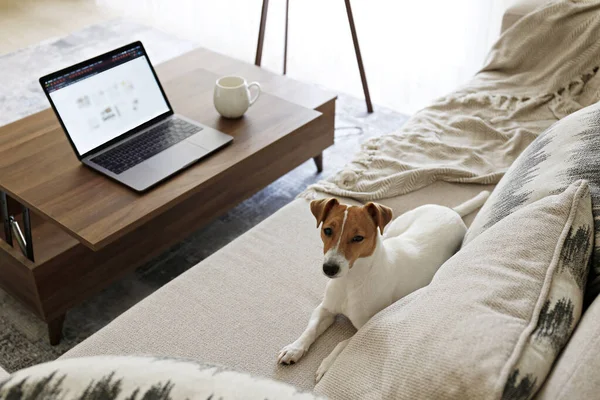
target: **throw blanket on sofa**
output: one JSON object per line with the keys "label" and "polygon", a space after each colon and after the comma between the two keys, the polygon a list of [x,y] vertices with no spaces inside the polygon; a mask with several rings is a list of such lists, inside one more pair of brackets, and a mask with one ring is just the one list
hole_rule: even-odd
{"label": "throw blanket on sofa", "polygon": [[524,17],[503,34],[489,53],[486,65],[471,81],[453,93],[437,100],[430,106],[418,112],[396,133],[372,139],[364,143],[361,151],[349,165],[331,178],[310,186],[301,196],[310,199],[318,191],[365,201],[400,195],[419,189],[438,180],[457,182],[489,184],[497,183],[514,160],[542,131],[561,118],[600,99],[600,1],[562,1],[549,4]]}

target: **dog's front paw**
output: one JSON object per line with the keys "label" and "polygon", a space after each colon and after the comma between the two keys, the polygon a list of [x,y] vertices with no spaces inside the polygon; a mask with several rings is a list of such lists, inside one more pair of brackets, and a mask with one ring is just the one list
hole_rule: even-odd
{"label": "dog's front paw", "polygon": [[287,365],[296,363],[307,351],[304,347],[298,346],[295,342],[286,346],[279,352],[278,359],[278,363],[285,364]]}
{"label": "dog's front paw", "polygon": [[328,370],[335,360],[335,357],[331,357],[331,355],[330,355],[323,360],[320,365],[316,372],[315,377],[315,383],[318,383],[324,375]]}

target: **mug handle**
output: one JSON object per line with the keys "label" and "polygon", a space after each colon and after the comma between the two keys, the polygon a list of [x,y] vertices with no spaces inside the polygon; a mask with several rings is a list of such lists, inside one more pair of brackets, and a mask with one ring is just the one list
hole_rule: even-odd
{"label": "mug handle", "polygon": [[261,93],[261,87],[259,83],[257,82],[253,82],[249,84],[248,85],[248,89],[250,92],[252,87],[256,88],[256,95],[253,97],[255,98],[251,98],[249,104],[250,106],[254,104],[255,102],[259,97]]}

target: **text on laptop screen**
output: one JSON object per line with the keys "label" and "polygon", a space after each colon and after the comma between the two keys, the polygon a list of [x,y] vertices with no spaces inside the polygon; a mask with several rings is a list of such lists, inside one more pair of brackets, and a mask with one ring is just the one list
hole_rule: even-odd
{"label": "text on laptop screen", "polygon": [[135,128],[144,123],[169,111],[168,107],[141,47],[137,46],[88,65],[45,82],[44,85],[72,141],[80,154],[84,154]]}

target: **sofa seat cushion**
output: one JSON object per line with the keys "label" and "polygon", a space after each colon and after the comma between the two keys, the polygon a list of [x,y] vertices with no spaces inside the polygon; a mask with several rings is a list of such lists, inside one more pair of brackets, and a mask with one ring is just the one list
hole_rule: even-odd
{"label": "sofa seat cushion", "polygon": [[[496,185],[486,185],[457,183],[453,183],[438,181],[417,191],[400,196],[379,200],[377,202],[392,208],[395,217],[424,204],[437,204],[449,207],[455,207],[468,200],[476,196],[483,190],[492,191]],[[477,211],[463,218],[468,227],[477,214]]]}
{"label": "sofa seat cushion", "polygon": [[258,378],[218,366],[203,364],[187,360],[150,357],[103,356],[60,360],[34,366],[14,373],[5,381],[0,380],[0,399],[12,400],[21,399],[59,399],[63,400],[96,399],[165,399],[175,400],[198,399],[273,399],[313,400],[317,398],[309,393],[302,393],[292,386],[262,378]]}
{"label": "sofa seat cushion", "polygon": [[[341,318],[319,338],[300,362],[292,366],[278,366],[276,360],[279,350],[296,339],[305,328],[312,310],[320,303],[327,280],[321,272],[322,258],[322,243],[307,201],[298,198],[255,227],[130,309],[101,330],[65,354],[62,358],[102,355],[159,355],[189,358],[200,361],[224,365],[259,376],[266,376],[287,382],[303,389],[313,389],[315,373],[321,361],[332,351],[336,344],[352,335],[356,331],[345,318]],[[480,185],[464,185],[444,184],[423,189],[409,195],[381,201],[395,208],[395,215],[425,203],[456,205],[482,191]],[[343,203],[361,204],[347,199],[339,199]]]}
{"label": "sofa seat cushion", "polygon": [[327,279],[322,273],[322,243],[306,200],[298,199],[157,291],[117,318],[110,324],[67,353],[62,357],[76,357],[96,355],[157,355],[186,358],[223,365],[259,376],[273,377],[303,389],[314,388],[314,374],[322,359],[328,355],[338,342],[351,336],[355,330],[348,321],[341,319],[331,327],[300,362],[292,367],[277,365],[277,355],[280,349],[295,339],[303,330],[312,310],[320,303]]}
{"label": "sofa seat cushion", "polygon": [[0,366],[0,381],[1,381],[5,378],[9,376],[9,373],[6,371]]}
{"label": "sofa seat cushion", "polygon": [[530,399],[543,383],[555,359],[566,343],[581,314],[585,281],[593,238],[593,222],[589,189],[586,181],[579,181],[570,186],[564,193],[547,197],[512,214],[475,239],[442,265],[430,284],[384,309],[359,330],[316,387],[316,392],[332,399],[516,399],[523,400]]}

